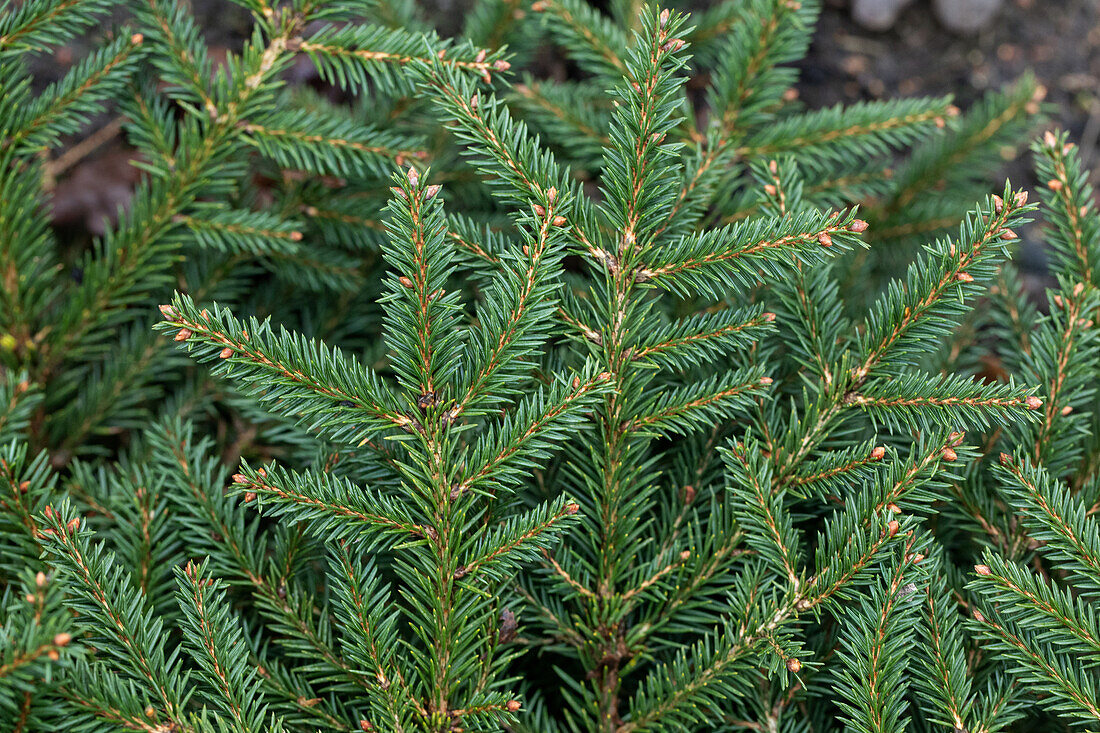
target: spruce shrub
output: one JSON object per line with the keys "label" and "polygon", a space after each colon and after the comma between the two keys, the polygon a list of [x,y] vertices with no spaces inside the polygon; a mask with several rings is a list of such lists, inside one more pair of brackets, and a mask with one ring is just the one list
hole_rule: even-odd
{"label": "spruce shrub", "polygon": [[[456,39],[439,39],[416,7],[401,0],[239,0],[255,20],[245,47],[217,64],[187,9],[172,0],[132,0],[127,22],[56,83],[38,92],[26,67],[32,55],[89,32],[116,4],[106,0],[28,0],[0,5],[0,726],[3,731],[607,731],[1043,731],[1100,724],[1100,625],[1091,606],[1100,596],[1100,451],[1096,381],[1100,218],[1074,146],[1053,131],[1033,145],[1041,194],[987,185],[1005,149],[1027,140],[1043,93],[1030,78],[959,113],[946,98],[907,99],[808,111],[793,91],[819,2],[727,1],[695,14],[612,1],[606,15],[577,0],[478,0]],[[61,150],[105,109],[118,116],[144,176],[116,227],[89,245],[53,231],[43,214]],[[1011,260],[1023,226],[1038,216],[1056,281],[1042,309],[1026,296]],[[323,86],[287,85],[291,66],[310,63]],[[569,81],[545,75],[547,48],[572,63]]]}

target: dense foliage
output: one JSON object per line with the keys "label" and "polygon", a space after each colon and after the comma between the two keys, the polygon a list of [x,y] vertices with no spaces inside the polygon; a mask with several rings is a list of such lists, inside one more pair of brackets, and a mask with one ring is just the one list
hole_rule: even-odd
{"label": "dense foliage", "polygon": [[[1091,606],[1100,596],[1100,412],[1096,390],[1100,218],[1074,146],[1052,131],[1033,146],[1042,195],[987,184],[1006,148],[1026,140],[1043,94],[1029,78],[960,114],[947,99],[908,99],[809,111],[798,101],[795,66],[810,42],[818,1],[731,0],[693,15],[614,0],[603,13],[578,0],[479,0],[457,39],[439,39],[413,4],[399,0],[242,0],[255,29],[241,50],[216,63],[185,5],[168,0],[131,0],[121,26],[56,83],[40,89],[27,68],[32,55],[91,32],[117,5],[109,0],[30,0],[0,4],[0,723],[2,731],[766,731],[1045,730],[1100,725],[1100,624]],[[63,155],[106,111],[120,119],[144,176],[116,225],[92,243],[52,229],[43,213]],[[1010,259],[1023,231],[1045,239],[1056,284],[1041,307],[1027,297]],[[568,79],[546,75],[546,53],[570,59]],[[288,84],[289,72],[308,63],[316,83]]]}

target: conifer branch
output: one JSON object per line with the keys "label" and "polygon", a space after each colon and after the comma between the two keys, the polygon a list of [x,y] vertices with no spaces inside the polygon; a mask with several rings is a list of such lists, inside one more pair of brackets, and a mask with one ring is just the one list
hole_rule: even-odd
{"label": "conifer branch", "polygon": [[632,45],[628,36],[597,11],[585,3],[578,0],[539,0],[530,7],[535,12],[546,15],[544,26],[561,45],[571,49],[575,58],[591,73],[615,82],[624,77],[633,80],[632,71],[621,55],[622,51],[628,50]]}
{"label": "conifer branch", "polygon": [[[269,325],[252,319],[248,328],[215,304],[213,314],[198,309],[189,297],[180,295],[174,299],[173,305],[161,307],[166,321],[159,326],[162,330],[176,330],[176,340],[199,349],[198,358],[205,361],[219,360],[218,371],[243,371],[255,379],[248,381],[247,389],[269,403],[280,399],[289,407],[294,404],[301,419],[314,418],[312,427],[323,431],[335,439],[358,442],[378,430],[411,428],[413,420],[389,405],[377,376],[364,369],[355,371],[337,366],[348,363],[341,352],[318,343],[306,341],[284,331],[276,335],[271,335]],[[329,367],[320,371],[326,378],[318,379],[313,359],[327,360]]]}
{"label": "conifer branch", "polygon": [[181,731],[194,731],[185,713],[188,673],[180,669],[178,661],[165,654],[161,620],[153,617],[141,596],[125,579],[123,570],[118,567],[102,545],[92,547],[80,529],[81,521],[64,508],[59,512],[47,506],[46,525],[40,532],[47,539],[46,548],[52,555],[68,559],[63,569],[73,580],[75,597],[67,602],[80,613],[82,627],[95,635],[89,643],[113,660],[120,672],[147,686],[170,721]]}

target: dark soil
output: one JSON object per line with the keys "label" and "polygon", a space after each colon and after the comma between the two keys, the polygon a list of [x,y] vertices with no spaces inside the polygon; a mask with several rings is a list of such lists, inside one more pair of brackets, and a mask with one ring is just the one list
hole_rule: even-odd
{"label": "dark soil", "polygon": [[866,99],[953,94],[963,110],[985,91],[1002,87],[1030,70],[1046,88],[1051,122],[1068,130],[1080,146],[1086,166],[1098,170],[1097,142],[1100,135],[1100,0],[1007,0],[1001,14],[977,36],[963,37],[950,34],[936,22],[929,0],[919,0],[904,11],[893,30],[881,34],[863,30],[850,19],[847,0],[827,0],[810,53],[802,65],[802,96],[812,107]]}

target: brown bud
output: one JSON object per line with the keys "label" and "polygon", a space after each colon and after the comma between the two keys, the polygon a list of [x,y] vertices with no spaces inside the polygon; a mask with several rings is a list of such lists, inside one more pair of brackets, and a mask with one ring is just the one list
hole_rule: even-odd
{"label": "brown bud", "polygon": [[974,281],[974,278],[968,273],[964,271],[959,273],[955,278],[960,282],[969,283]]}
{"label": "brown bud", "polygon": [[402,189],[398,187],[391,187],[390,191],[404,200],[408,200],[408,197]]}
{"label": "brown bud", "polygon": [[985,622],[985,616],[977,609],[973,609],[973,615],[974,619],[979,622]]}
{"label": "brown bud", "polygon": [[183,328],[178,332],[174,338],[177,342],[186,340],[190,338],[193,334],[189,329]]}
{"label": "brown bud", "polygon": [[163,316],[168,319],[176,318],[178,315],[177,311],[175,310],[173,306],[167,304],[163,304],[158,307]]}
{"label": "brown bud", "polygon": [[479,106],[479,97],[476,93],[470,97],[469,104],[471,110],[477,110]]}
{"label": "brown bud", "polygon": [[441,190],[441,185],[437,184],[433,184],[428,186],[425,191],[425,199],[429,201],[433,199]]}
{"label": "brown bud", "polygon": [[940,456],[946,461],[951,462],[955,461],[958,457],[956,452],[951,448],[944,448]]}
{"label": "brown bud", "polygon": [[887,528],[890,536],[892,537],[896,535],[900,527],[900,523],[895,520],[890,520],[887,524]]}
{"label": "brown bud", "polygon": [[1027,203],[1029,196],[1028,192],[1025,189],[1015,194],[1014,200],[1015,206],[1020,207],[1024,206]]}
{"label": "brown bud", "polygon": [[257,496],[256,492],[246,492],[244,495],[244,501],[247,503],[251,502],[255,500]]}
{"label": "brown bud", "polygon": [[848,229],[852,232],[857,233],[861,233],[867,230],[868,226],[867,222],[859,219],[855,219],[849,224]]}
{"label": "brown bud", "polygon": [[556,187],[552,187],[547,190],[546,195],[547,200],[551,205],[555,203],[557,192]]}
{"label": "brown bud", "polygon": [[1012,460],[1010,455],[1004,452],[999,453],[999,461],[1002,466],[1006,466],[1010,464]]}
{"label": "brown bud", "polygon": [[1057,139],[1055,135],[1052,131],[1049,130],[1044,133],[1044,144],[1050,147],[1054,147],[1057,143]]}
{"label": "brown bud", "polygon": [[659,28],[661,29],[665,28],[670,18],[670,10],[666,8],[667,9],[662,10],[659,16]]}
{"label": "brown bud", "polygon": [[791,658],[787,660],[786,665],[787,669],[792,673],[797,673],[802,670],[802,665],[800,661],[796,658]]}
{"label": "brown bud", "polygon": [[987,576],[991,575],[991,569],[987,565],[979,564],[974,566],[975,572],[980,576]]}
{"label": "brown bud", "polygon": [[38,571],[35,576],[35,580],[37,587],[41,588],[45,586],[47,582],[47,579],[45,573],[41,571]]}
{"label": "brown bud", "polygon": [[683,550],[679,555],[679,559],[682,561],[686,561],[691,557],[691,552],[687,550]]}
{"label": "brown bud", "polygon": [[54,516],[54,511],[50,505],[47,505],[44,510],[44,514],[47,519],[52,519]]}
{"label": "brown bud", "polygon": [[774,380],[771,377],[765,376],[760,379],[760,384],[764,385],[768,385],[772,384]]}
{"label": "brown bud", "polygon": [[507,703],[507,709],[511,712],[516,712],[521,709],[521,705],[520,701],[516,700],[509,700]]}
{"label": "brown bud", "polygon": [[552,221],[553,225],[558,227],[563,226],[567,223],[566,217],[560,215],[555,217]]}
{"label": "brown bud", "polygon": [[881,460],[885,457],[886,451],[883,446],[876,446],[872,451],[870,455],[871,459],[876,461]]}
{"label": "brown bud", "polygon": [[414,287],[413,281],[409,278],[405,276],[400,276],[398,279],[401,285],[405,287],[410,289]]}
{"label": "brown bud", "polygon": [[231,348],[227,347],[219,352],[219,358],[226,359],[233,355],[233,351]]}
{"label": "brown bud", "polygon": [[1025,403],[1028,409],[1034,410],[1039,408],[1043,405],[1043,401],[1039,398],[1033,395],[1032,395],[1025,398]]}
{"label": "brown bud", "polygon": [[1004,204],[1003,199],[997,195],[993,195],[992,198],[993,199],[995,212],[999,214],[1002,213]]}
{"label": "brown bud", "polygon": [[477,54],[475,60],[476,63],[483,63],[487,56],[487,51],[484,49],[480,49]]}
{"label": "brown bud", "polygon": [[936,127],[941,129],[946,126],[946,122],[943,117],[938,116],[934,119],[934,123]]}
{"label": "brown bud", "polygon": [[581,385],[581,381],[578,376],[574,376],[572,383],[572,387],[574,390],[579,389],[580,385]]}
{"label": "brown bud", "polygon": [[1064,300],[1061,296],[1057,294],[1053,296],[1052,300],[1056,306],[1060,308],[1064,308],[1065,304],[1064,305]]}
{"label": "brown bud", "polygon": [[546,211],[544,207],[538,204],[536,204],[532,207],[537,216],[543,217],[546,215]]}
{"label": "brown bud", "polygon": [[578,512],[580,508],[578,504],[574,502],[570,502],[565,505],[565,510],[568,515],[574,515]]}
{"label": "brown bud", "polygon": [[369,721],[365,719],[361,719],[359,722],[359,726],[361,730],[366,732],[373,731],[374,727]]}
{"label": "brown bud", "polygon": [[773,174],[778,174],[778,164],[776,160],[771,160],[769,163],[769,171]]}
{"label": "brown bud", "polygon": [[828,233],[822,232],[818,237],[818,241],[822,246],[827,247],[831,247],[833,243],[831,237]]}
{"label": "brown bud", "polygon": [[910,558],[914,564],[918,564],[922,562],[926,557],[923,553],[917,553]]}
{"label": "brown bud", "polygon": [[774,196],[778,193],[776,187],[772,184],[765,184],[764,189],[765,193],[770,196]]}
{"label": "brown bud", "polygon": [[1063,416],[1067,416],[1073,412],[1073,407],[1068,405],[1064,406],[1060,413]]}
{"label": "brown bud", "polygon": [[1014,240],[1018,239],[1018,235],[1011,229],[1005,228],[1001,230],[1001,237],[1006,240]]}
{"label": "brown bud", "polygon": [[65,647],[71,642],[72,636],[68,633],[63,632],[56,634],[53,638],[53,644],[58,647]]}
{"label": "brown bud", "polygon": [[1051,190],[1057,192],[1062,190],[1063,186],[1062,182],[1056,179],[1052,179],[1047,182],[1047,187]]}
{"label": "brown bud", "polygon": [[696,495],[696,489],[691,485],[685,485],[682,490],[682,503],[689,506],[693,501]]}
{"label": "brown bud", "polygon": [[801,611],[805,611],[812,607],[812,603],[807,599],[804,598],[797,601],[795,605],[796,610]]}
{"label": "brown bud", "polygon": [[776,314],[771,312],[764,312],[763,315],[764,320],[769,323],[774,322],[776,318]]}
{"label": "brown bud", "polygon": [[408,181],[410,185],[414,186],[418,186],[419,182],[419,175],[415,168],[410,167],[407,171],[406,176]]}
{"label": "brown bud", "polygon": [[965,437],[965,433],[957,431],[954,431],[949,434],[948,439],[952,446],[956,446],[960,445]]}
{"label": "brown bud", "polygon": [[496,70],[501,71],[505,71],[510,69],[511,65],[508,61],[502,59],[494,61],[493,65]]}
{"label": "brown bud", "polygon": [[891,502],[887,504],[887,510],[895,514],[901,514],[902,512],[900,508],[895,503]]}
{"label": "brown bud", "polygon": [[302,240],[304,235],[301,231],[292,231],[288,234],[291,240],[297,242]]}
{"label": "brown bud", "polygon": [[232,476],[233,483],[238,484],[245,484],[249,483],[248,477],[243,474],[237,473]]}
{"label": "brown bud", "polygon": [[671,39],[660,48],[663,52],[673,53],[681,49],[685,44],[684,40],[676,38],[678,39]]}
{"label": "brown bud", "polygon": [[133,33],[130,38],[131,43],[135,45],[141,45],[144,40],[143,34],[139,33]]}
{"label": "brown bud", "polygon": [[57,661],[60,659],[60,655],[56,649],[50,649],[47,653],[47,657],[52,661]]}
{"label": "brown bud", "polygon": [[1080,283],[1075,284],[1073,288],[1072,292],[1075,297],[1080,295],[1084,290],[1084,284],[1079,282]]}
{"label": "brown bud", "polygon": [[73,518],[67,523],[66,528],[70,533],[75,532],[78,528],[79,530],[80,522],[79,518]]}

